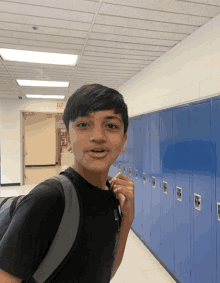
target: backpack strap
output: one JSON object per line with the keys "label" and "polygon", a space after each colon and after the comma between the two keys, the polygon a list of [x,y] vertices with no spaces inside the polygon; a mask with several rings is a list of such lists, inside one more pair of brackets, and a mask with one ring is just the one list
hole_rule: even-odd
{"label": "backpack strap", "polygon": [[0,204],[0,209],[1,209],[5,202],[11,198],[12,197],[7,197],[5,198],[4,198],[2,202]]}
{"label": "backpack strap", "polygon": [[17,205],[18,200],[23,196],[21,195],[16,197],[15,197],[11,204],[9,212],[10,214],[10,219],[12,219],[14,211]]}
{"label": "backpack strap", "polygon": [[71,249],[73,245],[76,238],[79,226],[80,214],[80,209],[78,197],[75,188],[70,180],[64,175],[59,175],[48,179],[57,179],[63,185],[63,189],[65,196],[65,208],[63,216],[60,224],[54,239],[45,257],[36,271],[32,277],[37,283],[41,283],[45,282],[48,277],[53,276],[59,265],[60,265]]}

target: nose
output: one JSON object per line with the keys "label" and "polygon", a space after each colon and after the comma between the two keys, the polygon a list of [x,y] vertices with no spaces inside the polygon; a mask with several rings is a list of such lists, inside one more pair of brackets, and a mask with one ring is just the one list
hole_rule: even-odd
{"label": "nose", "polygon": [[99,141],[106,140],[106,135],[104,130],[100,127],[94,127],[94,128],[90,136],[90,139]]}

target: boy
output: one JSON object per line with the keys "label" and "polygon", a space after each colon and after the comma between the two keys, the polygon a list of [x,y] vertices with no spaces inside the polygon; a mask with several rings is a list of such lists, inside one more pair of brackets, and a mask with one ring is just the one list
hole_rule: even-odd
{"label": "boy", "polygon": [[[68,177],[75,186],[80,205],[80,210],[82,217],[75,242],[65,260],[65,264],[59,273],[55,272],[47,282],[60,283],[68,282],[81,283],[95,282],[106,283],[110,281],[115,257],[115,250],[119,234],[118,225],[113,212],[117,207],[116,198],[108,180],[109,169],[121,153],[125,151],[124,146],[127,140],[128,116],[127,106],[124,101],[122,95],[115,90],[98,84],[84,86],[75,92],[68,100],[63,116],[63,120],[67,129],[69,141],[75,155],[75,160],[73,166],[60,173]],[[13,219],[0,244],[0,282],[8,283],[27,282],[35,282],[34,280],[28,281],[37,269],[50,247],[61,221],[65,206],[63,198],[58,188],[58,180],[48,180],[37,185],[20,203],[14,213]]]}

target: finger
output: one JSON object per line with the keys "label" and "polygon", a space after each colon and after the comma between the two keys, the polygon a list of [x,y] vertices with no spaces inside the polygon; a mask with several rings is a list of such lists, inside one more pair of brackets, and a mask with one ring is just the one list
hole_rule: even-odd
{"label": "finger", "polygon": [[111,183],[112,188],[113,187],[117,185],[129,186],[133,186],[133,182],[130,182],[119,179],[115,180]]}
{"label": "finger", "polygon": [[125,180],[126,182],[126,180],[130,182],[134,183],[134,181],[128,177],[123,174],[122,172],[118,172],[115,176],[116,177],[114,177],[110,180],[114,180],[112,181],[120,179],[122,180]]}

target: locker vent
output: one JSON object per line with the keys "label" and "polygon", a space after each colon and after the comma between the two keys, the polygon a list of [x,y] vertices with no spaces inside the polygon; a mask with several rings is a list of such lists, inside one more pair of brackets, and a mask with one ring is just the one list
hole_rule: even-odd
{"label": "locker vent", "polygon": [[143,182],[146,183],[146,175],[147,174],[143,173]]}
{"label": "locker vent", "polygon": [[194,194],[194,205],[195,209],[199,210],[200,212],[201,208],[201,196],[196,194]]}
{"label": "locker vent", "polygon": [[178,187],[177,188],[177,200],[182,201],[182,188]]}
{"label": "locker vent", "polygon": [[217,202],[217,211],[218,221],[220,221],[220,203]]}
{"label": "locker vent", "polygon": [[152,188],[155,188],[155,177],[152,177]]}
{"label": "locker vent", "polygon": [[163,181],[163,191],[166,195],[167,193],[167,182]]}

